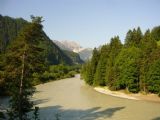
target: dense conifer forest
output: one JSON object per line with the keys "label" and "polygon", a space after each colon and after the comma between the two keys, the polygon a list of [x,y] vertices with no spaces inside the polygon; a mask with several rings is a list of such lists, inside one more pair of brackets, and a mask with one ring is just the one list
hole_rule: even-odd
{"label": "dense conifer forest", "polygon": [[93,51],[93,55],[91,60],[90,60],[85,64],[83,66],[81,71],[81,75],[89,85],[96,86],[107,86],[112,90],[117,90],[126,89],[127,91],[135,93],[140,92],[151,93],[155,93],[160,95],[160,40],[160,26],[156,27],[155,27],[151,30],[148,29],[143,35],[139,26],[137,29],[130,30],[127,32],[124,44],[121,43],[121,41],[118,36],[111,38],[110,43],[104,45],[99,49],[95,48]]}

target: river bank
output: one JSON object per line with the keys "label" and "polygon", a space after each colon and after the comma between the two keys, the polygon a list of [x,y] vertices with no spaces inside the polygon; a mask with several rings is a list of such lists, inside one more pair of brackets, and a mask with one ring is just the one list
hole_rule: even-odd
{"label": "river bank", "polygon": [[78,75],[73,78],[69,78],[61,80],[50,82],[36,86],[37,90],[38,91],[34,94],[33,98],[37,106],[40,108],[39,113],[39,118],[43,120],[56,120],[55,116],[60,115],[59,119],[62,120],[136,120],[153,120],[157,119],[158,120],[160,115],[159,111],[160,109],[160,104],[158,103],[152,102],[148,102],[137,100],[133,100],[121,99],[117,97],[113,97],[109,95],[101,94],[97,92],[90,86],[86,85],[84,81],[80,80],[80,76]]}
{"label": "river bank", "polygon": [[116,97],[128,99],[135,100],[142,100],[155,102],[159,102],[160,104],[160,97],[159,97],[155,94],[145,94],[147,95],[140,93],[135,93],[137,94],[133,93],[135,94],[131,93],[127,93],[123,90],[119,91],[112,91],[107,88],[109,87],[95,87],[94,90],[96,90],[98,92],[109,95]]}
{"label": "river bank", "polygon": [[[57,120],[56,117],[58,115],[60,120],[136,120],[156,120],[160,119],[160,104],[155,102],[148,102],[137,100],[138,101],[135,100],[121,99],[117,97],[113,97],[109,95],[102,94],[94,90],[93,87],[86,85],[84,81],[79,79],[81,78],[79,77],[81,76],[77,75],[73,78],[69,78],[56,81],[53,81],[35,86],[37,92],[33,95],[32,99],[36,106],[40,108],[39,111],[39,118],[42,120]],[[4,105],[4,104],[8,105],[5,97],[4,99],[0,98],[0,99],[0,104]]]}

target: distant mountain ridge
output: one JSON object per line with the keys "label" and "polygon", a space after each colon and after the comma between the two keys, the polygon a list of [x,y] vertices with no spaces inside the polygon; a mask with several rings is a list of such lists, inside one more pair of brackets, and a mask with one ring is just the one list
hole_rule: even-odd
{"label": "distant mountain ridge", "polygon": [[79,54],[81,59],[84,61],[85,61],[91,58],[92,54],[92,48],[83,48],[81,45],[74,41],[66,40],[61,41],[57,40],[53,40],[53,42],[63,50],[71,51]]}
{"label": "distant mountain ridge", "polygon": [[[13,44],[13,42],[16,38],[18,34],[23,28],[29,24],[29,22],[21,18],[13,18],[8,16],[4,16],[0,15],[0,49],[0,54],[5,54],[8,52],[6,51],[9,46]],[[43,54],[43,56],[50,65],[63,64],[71,65],[79,63],[80,60],[78,60],[78,57],[73,59],[73,57],[68,55],[62,50],[48,37],[44,31],[43,30],[42,36],[44,40],[44,41],[39,44],[40,47],[44,49]],[[78,61],[76,61],[77,59]]]}
{"label": "distant mountain ridge", "polygon": [[60,49],[70,51],[72,51],[72,49],[64,45],[62,42],[57,40],[53,40],[53,41],[56,45],[60,47]]}
{"label": "distant mountain ridge", "polygon": [[93,49],[91,48],[86,48],[82,50],[79,52],[79,54],[81,59],[85,61],[89,60],[90,58],[91,60]]}
{"label": "distant mountain ridge", "polygon": [[81,47],[77,42],[68,40],[63,40],[61,41],[55,40],[52,41],[56,43],[54,44],[57,44],[61,49],[65,50],[74,51],[72,52],[79,53],[81,50],[85,49]]}

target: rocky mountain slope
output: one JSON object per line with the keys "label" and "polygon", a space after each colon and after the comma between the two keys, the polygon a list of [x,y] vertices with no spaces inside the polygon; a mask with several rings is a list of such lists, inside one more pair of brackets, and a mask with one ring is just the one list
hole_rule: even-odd
{"label": "rocky mountain slope", "polygon": [[84,48],[76,42],[74,41],[65,40],[63,41],[53,40],[53,42],[63,50],[67,51],[71,51],[75,53],[78,53],[80,57],[83,61],[85,61],[91,58],[92,54],[92,49],[90,48]]}

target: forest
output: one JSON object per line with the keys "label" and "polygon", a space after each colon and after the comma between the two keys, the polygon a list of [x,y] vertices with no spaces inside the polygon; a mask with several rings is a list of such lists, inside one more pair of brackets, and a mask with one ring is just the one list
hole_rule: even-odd
{"label": "forest", "polygon": [[116,37],[111,38],[110,43],[104,45],[100,48],[95,48],[93,51],[93,55],[91,60],[90,60],[82,66],[81,75],[81,76],[85,81],[88,84],[92,86],[107,86],[112,90],[119,90],[123,89],[129,92],[136,93],[140,92],[147,93],[155,93],[159,95],[160,97],[160,26],[158,26],[149,31],[149,29],[143,34],[139,26],[137,29],[129,30],[126,35],[125,40],[123,45],[120,40],[119,36],[114,36]]}
{"label": "forest", "polygon": [[[37,65],[38,69],[32,71],[33,73],[32,77],[33,77],[32,83],[34,85],[46,82],[51,80],[55,80],[64,78],[69,77],[73,77],[78,71],[79,73],[80,66],[83,62],[80,58],[78,54],[70,51],[64,51],[62,50],[57,46],[53,43],[43,30],[43,26],[40,22],[41,17],[39,17],[39,24],[41,24],[41,28],[37,28],[38,33],[32,33],[34,31],[31,31],[34,28],[30,28],[30,31],[33,38],[29,38],[32,39],[38,40],[27,44],[32,45],[34,45],[34,49],[38,48],[39,49],[37,53],[32,52],[37,50],[29,51],[30,56],[32,53],[35,58],[34,59],[40,60],[41,58],[41,62]],[[0,15],[0,95],[4,95],[9,94],[10,90],[8,88],[8,81],[4,79],[6,78],[4,77],[8,75],[8,71],[5,69],[9,69],[10,65],[9,64],[10,60],[12,60],[17,59],[10,64],[13,65],[19,63],[17,62],[21,63],[21,60],[17,57],[21,57],[22,55],[20,52],[20,46],[21,48],[23,43],[22,36],[24,37],[27,30],[23,30],[30,27],[28,27],[32,23],[27,21],[22,18],[12,18],[8,16],[4,16]],[[38,19],[32,15],[32,19]],[[10,71],[14,71],[12,67],[11,66]],[[18,73],[14,72],[14,76]],[[35,20],[31,21],[35,23]],[[31,47],[27,49],[31,50]],[[42,71],[39,74],[38,71]],[[16,57],[18,58],[13,58]]]}
{"label": "forest", "polygon": [[[33,111],[33,119],[38,120],[37,117],[38,108],[36,106],[34,109],[33,101],[30,100],[32,96],[35,92],[35,85],[53,80],[56,80],[70,77],[74,77],[75,74],[79,73],[79,70],[83,62],[80,58],[78,54],[70,52],[64,52],[50,40],[43,30],[43,24],[42,26],[43,19],[42,17],[36,16],[31,15],[31,23],[21,18],[13,18],[6,16],[0,16],[0,96],[10,96],[10,103],[9,108],[7,111],[8,117],[9,115],[9,120],[13,120],[17,119],[22,120],[31,119],[28,115],[29,111]],[[2,112],[0,112],[0,118],[4,117]]]}
{"label": "forest", "polygon": [[[77,73],[81,72],[81,76],[86,82],[88,84],[92,86],[108,86],[112,90],[119,90],[124,89],[130,92],[135,93],[141,92],[148,93],[155,93],[160,95],[160,30],[160,26],[156,27],[155,26],[152,30],[148,30],[143,34],[140,28],[134,29],[127,32],[124,44],[122,44],[118,36],[113,37],[109,43],[102,46],[93,50],[93,54],[91,59],[81,66],[83,62],[80,58],[78,54],[70,51],[65,51],[61,50],[58,46],[53,43],[43,30],[43,18],[38,16],[31,16],[31,23],[21,18],[13,18],[6,16],[0,16],[0,96],[6,95],[10,95],[10,103],[9,108],[7,112],[9,120],[13,120],[17,119],[20,120],[33,119],[38,120],[38,107],[34,107],[33,101],[29,100],[35,92],[35,85],[47,82],[52,80],[56,80],[65,78],[72,77]],[[28,113],[32,111],[33,115],[33,118],[29,118]],[[4,117],[1,112],[0,111],[0,118]]]}

